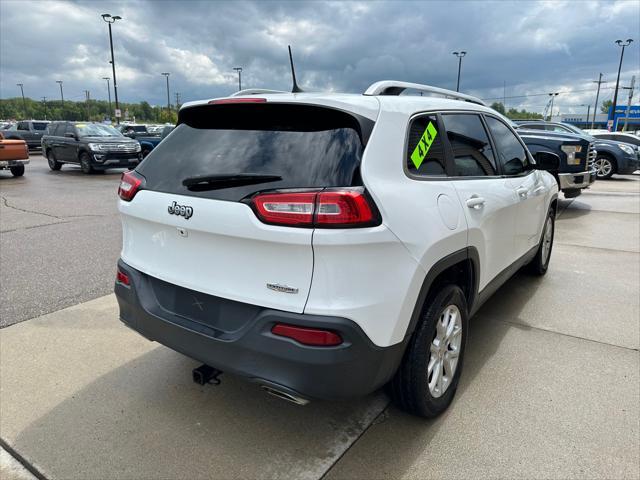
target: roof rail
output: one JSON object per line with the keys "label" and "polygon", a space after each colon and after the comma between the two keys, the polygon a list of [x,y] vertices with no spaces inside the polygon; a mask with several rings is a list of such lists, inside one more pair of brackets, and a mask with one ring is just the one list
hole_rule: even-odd
{"label": "roof rail", "polygon": [[241,90],[230,95],[230,97],[244,96],[262,94],[270,94],[287,93],[289,92],[275,90],[265,89],[253,88],[255,89],[247,89]]}
{"label": "roof rail", "polygon": [[483,101],[476,97],[449,90],[427,85],[390,80],[375,82],[364,93],[364,95],[376,96],[377,95],[400,95],[404,90],[411,89],[418,91],[436,94],[485,106],[487,106]]}

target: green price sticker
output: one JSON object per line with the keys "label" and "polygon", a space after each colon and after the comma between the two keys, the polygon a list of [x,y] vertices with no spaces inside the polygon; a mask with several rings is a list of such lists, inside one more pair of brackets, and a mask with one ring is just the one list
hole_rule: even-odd
{"label": "green price sticker", "polygon": [[429,122],[427,127],[420,140],[411,155],[411,159],[417,170],[423,162],[426,157],[435,138],[437,134],[437,130],[433,124],[433,122]]}

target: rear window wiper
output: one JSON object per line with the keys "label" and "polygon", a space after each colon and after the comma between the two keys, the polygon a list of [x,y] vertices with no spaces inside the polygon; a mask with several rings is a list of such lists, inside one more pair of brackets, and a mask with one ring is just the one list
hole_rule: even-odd
{"label": "rear window wiper", "polygon": [[236,174],[225,174],[209,175],[189,177],[183,180],[182,183],[189,191],[206,191],[231,187],[257,184],[278,181],[282,180],[282,177],[277,175],[269,175],[249,173],[240,173]]}

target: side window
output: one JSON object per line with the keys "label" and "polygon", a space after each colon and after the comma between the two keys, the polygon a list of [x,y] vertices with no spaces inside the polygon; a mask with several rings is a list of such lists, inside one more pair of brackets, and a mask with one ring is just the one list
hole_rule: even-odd
{"label": "side window", "polygon": [[62,136],[64,135],[65,125],[64,123],[58,123],[53,126],[52,129],[51,135],[54,136]]}
{"label": "side window", "polygon": [[413,174],[423,176],[445,176],[445,157],[441,134],[439,131],[438,123],[436,115],[425,115],[415,118],[411,123],[409,129],[408,149],[406,155],[406,163],[408,171]]}
{"label": "side window", "polygon": [[550,125],[550,130],[556,132],[565,133],[570,132],[568,133],[573,133],[571,130],[565,127],[557,125],[552,125],[551,127]]}
{"label": "side window", "polygon": [[60,134],[63,136],[67,133],[72,133],[75,135],[76,133],[74,125],[70,123],[69,122],[66,126],[66,128],[63,133]]}
{"label": "side window", "polygon": [[28,123],[26,122],[19,122],[17,125],[17,130],[23,131],[27,131],[29,130]]}
{"label": "side window", "polygon": [[498,158],[505,175],[518,175],[523,173],[527,168],[529,163],[526,151],[514,133],[502,122],[493,117],[486,116],[486,120],[488,125],[496,146]]}
{"label": "side window", "polygon": [[545,126],[540,124],[521,124],[522,128],[537,130],[545,130]]}
{"label": "side window", "polygon": [[447,136],[452,149],[454,167],[453,176],[493,176],[497,174],[495,160],[490,141],[479,115],[471,114],[445,114],[443,118]]}

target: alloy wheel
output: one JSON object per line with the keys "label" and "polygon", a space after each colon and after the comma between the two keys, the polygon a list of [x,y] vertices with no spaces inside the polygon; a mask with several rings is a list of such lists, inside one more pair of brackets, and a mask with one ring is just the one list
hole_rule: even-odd
{"label": "alloy wheel", "polygon": [[610,175],[612,171],[613,167],[612,163],[608,158],[600,157],[595,160],[596,173],[598,177],[606,177]]}
{"label": "alloy wheel", "polygon": [[551,216],[549,216],[545,224],[545,228],[544,233],[542,247],[542,258],[543,266],[547,264],[551,250],[552,243],[553,237],[553,222]]}
{"label": "alloy wheel", "polygon": [[427,371],[429,391],[434,398],[438,398],[445,393],[452,382],[458,365],[460,350],[462,342],[462,316],[460,311],[456,305],[449,305],[443,311],[436,324],[436,330],[433,341],[430,346],[430,356]]}

